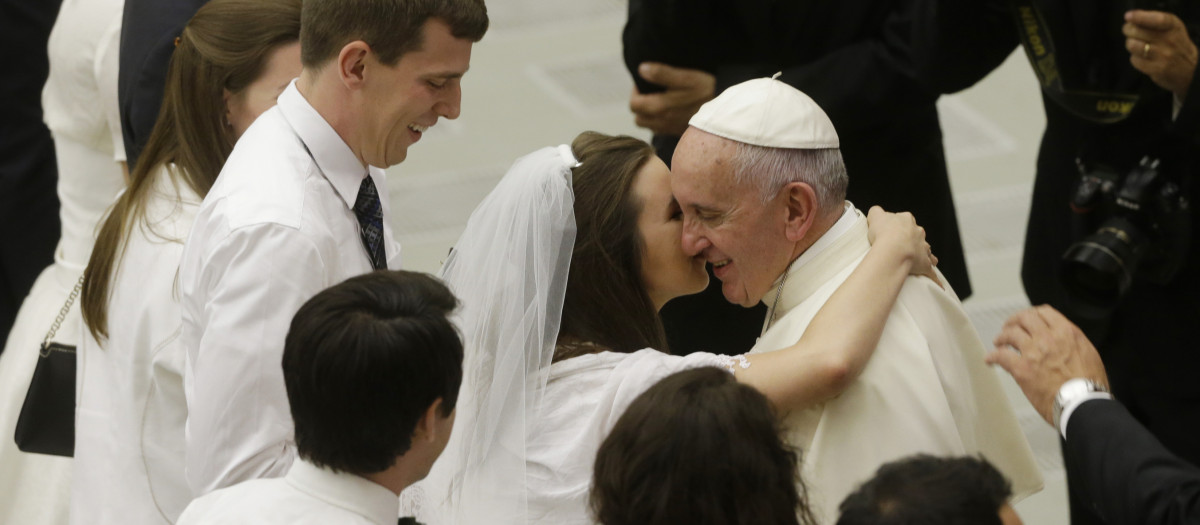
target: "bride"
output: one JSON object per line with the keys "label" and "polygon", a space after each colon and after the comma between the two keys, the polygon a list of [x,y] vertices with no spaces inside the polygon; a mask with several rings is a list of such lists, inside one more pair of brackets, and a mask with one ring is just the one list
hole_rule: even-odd
{"label": "bride", "polygon": [[708,282],[703,259],[686,255],[680,245],[681,215],[669,189],[669,172],[648,144],[637,139],[584,132],[568,147],[544,148],[519,159],[473,214],[442,270],[442,278],[462,302],[457,321],[465,341],[464,378],[455,429],[446,450],[425,481],[404,494],[405,505],[426,523],[592,523],[587,505],[592,466],[600,443],[631,401],[662,378],[678,371],[701,366],[718,366],[766,394],[781,415],[836,395],[864,368],[902,284],[909,275],[934,275],[924,233],[908,214],[893,215],[872,208],[869,218],[874,247],[825,307],[797,345],[774,352],[733,357],[707,353],[671,356],[656,312],[670,299],[704,290]]}

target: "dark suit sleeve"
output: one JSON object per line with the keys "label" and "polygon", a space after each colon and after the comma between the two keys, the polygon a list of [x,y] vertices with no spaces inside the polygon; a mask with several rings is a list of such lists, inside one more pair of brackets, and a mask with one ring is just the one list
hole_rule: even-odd
{"label": "dark suit sleeve", "polygon": [[1200,522],[1200,469],[1173,455],[1118,402],[1098,400],[1082,403],[1070,417],[1063,449],[1068,478],[1073,490],[1084,496],[1098,514],[1110,524],[1179,524]]}
{"label": "dark suit sleeve", "polygon": [[[847,133],[846,126],[874,128],[913,108],[927,108],[937,99],[937,93],[918,83],[914,73],[910,31],[915,2],[895,2],[875,34],[824,54],[816,60],[783,69],[780,79],[811,96],[839,127],[839,133]],[[718,72],[718,89],[753,77],[727,69]]]}
{"label": "dark suit sleeve", "polygon": [[729,44],[743,39],[743,32],[737,24],[722,24],[717,22],[730,19],[730,8],[720,2],[689,0],[629,0],[626,23],[622,35],[624,61],[640,92],[649,93],[662,91],[662,87],[645,81],[637,72],[638,65],[645,61],[662,62],[673,66],[715,72],[715,65],[732,59],[740,49]]}
{"label": "dark suit sleeve", "polygon": [[932,90],[942,93],[952,93],[968,88],[986,76],[1003,62],[1019,44],[1015,22],[1008,3],[1002,0],[920,0],[914,5],[911,29],[913,62],[917,77]]}

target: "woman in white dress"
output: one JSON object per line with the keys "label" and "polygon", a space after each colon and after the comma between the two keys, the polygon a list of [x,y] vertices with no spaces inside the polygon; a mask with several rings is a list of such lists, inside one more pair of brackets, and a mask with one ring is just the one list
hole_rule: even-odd
{"label": "woman in white dress", "polygon": [[910,215],[896,216],[872,209],[873,248],[797,345],[777,352],[732,357],[698,352],[684,357],[668,355],[657,310],[670,299],[703,290],[708,282],[703,259],[686,255],[680,246],[681,220],[669,188],[669,172],[646,142],[585,132],[570,147],[546,148],[519,159],[473,214],[443,268],[442,277],[463,303],[457,319],[465,341],[464,381],[455,430],[448,447],[426,481],[404,495],[405,503],[426,523],[592,523],[586,506],[593,464],[600,443],[629,403],[661,378],[678,371],[701,366],[718,366],[764,393],[782,412],[810,405],[837,394],[865,366],[903,281],[910,274],[932,274],[928,245]]}
{"label": "woman in white dress", "polygon": [[86,329],[78,350],[78,391],[74,474],[71,491],[71,522],[81,524],[174,523],[192,497],[184,476],[184,426],[187,414],[182,377],[184,354],[177,341],[182,319],[173,286],[183,245],[203,196],[212,186],[237,139],[299,73],[300,0],[214,0],[201,7],[183,30],[168,68],[162,109],[126,190],[117,201],[102,226],[86,273],[80,301]]}
{"label": "woman in white dress", "polygon": [[[95,228],[106,208],[124,185],[122,166],[124,151],[117,110],[117,68],[123,0],[67,0],[63,2],[48,42],[49,74],[43,93],[44,119],[54,138],[58,172],[57,192],[60,203],[61,236],[55,251],[54,263],[42,272],[21,305],[0,360],[0,524],[61,524],[67,521],[71,458],[22,453],[14,443],[15,426],[35,368],[40,345],[75,288],[91,253]],[[55,334],[54,342],[73,346],[77,342],[80,322],[78,305],[73,305]]]}

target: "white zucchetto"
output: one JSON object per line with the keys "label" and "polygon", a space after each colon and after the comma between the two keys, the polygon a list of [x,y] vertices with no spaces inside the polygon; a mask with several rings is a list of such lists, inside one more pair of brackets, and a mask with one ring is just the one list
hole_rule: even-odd
{"label": "white zucchetto", "polygon": [[703,105],[689,121],[689,125],[711,134],[735,141],[757,146],[796,149],[815,149],[840,148],[840,143],[835,128],[827,115],[808,95],[777,79],[779,72],[772,77],[750,80],[728,88],[717,97]]}

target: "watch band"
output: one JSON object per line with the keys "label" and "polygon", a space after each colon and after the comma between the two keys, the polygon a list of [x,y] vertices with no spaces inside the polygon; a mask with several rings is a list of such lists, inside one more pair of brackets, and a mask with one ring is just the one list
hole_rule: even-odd
{"label": "watch band", "polygon": [[1093,399],[1113,399],[1108,389],[1086,378],[1073,378],[1064,383],[1060,388],[1055,398],[1053,406],[1053,423],[1065,440],[1066,434],[1065,424],[1070,414],[1082,402]]}

